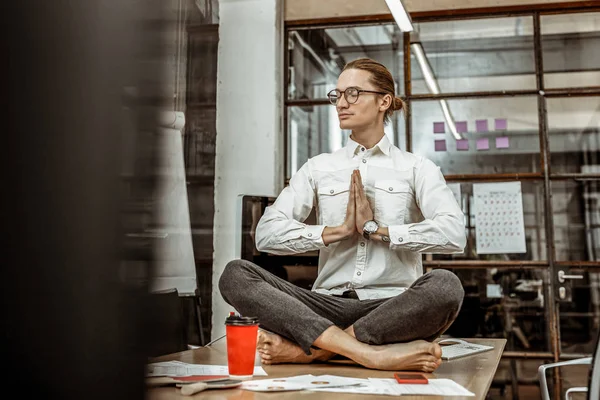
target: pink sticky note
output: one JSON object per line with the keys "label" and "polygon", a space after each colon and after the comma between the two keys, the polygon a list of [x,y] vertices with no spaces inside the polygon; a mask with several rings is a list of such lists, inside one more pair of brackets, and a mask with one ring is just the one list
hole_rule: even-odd
{"label": "pink sticky note", "polygon": [[468,132],[467,123],[467,121],[456,121],[455,123],[456,129],[458,133],[464,133]]}
{"label": "pink sticky note", "polygon": [[438,152],[442,152],[447,150],[446,143],[446,141],[444,140],[435,140],[435,151]]}
{"label": "pink sticky note", "polygon": [[498,118],[496,119],[495,120],[495,130],[506,130],[507,128],[507,120],[504,118]]}
{"label": "pink sticky note", "polygon": [[457,149],[459,151],[464,151],[469,150],[469,143],[468,139],[460,139],[456,141]]}
{"label": "pink sticky note", "polygon": [[489,139],[487,138],[479,138],[481,139],[477,139],[476,146],[477,150],[488,150],[489,148]]}
{"label": "pink sticky note", "polygon": [[433,129],[434,133],[438,134],[442,134],[445,133],[445,123],[443,122],[434,122],[433,125]]}
{"label": "pink sticky note", "polygon": [[509,138],[505,136],[506,137],[497,137],[496,140],[496,148],[499,149],[505,148],[509,148]]}
{"label": "pink sticky note", "polygon": [[479,132],[488,132],[488,120],[486,119],[484,120],[476,120],[476,131]]}

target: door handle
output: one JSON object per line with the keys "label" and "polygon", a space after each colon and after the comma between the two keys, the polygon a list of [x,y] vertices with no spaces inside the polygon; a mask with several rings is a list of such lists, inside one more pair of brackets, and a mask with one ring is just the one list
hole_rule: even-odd
{"label": "door handle", "polygon": [[559,270],[558,273],[558,279],[560,283],[564,283],[566,279],[582,279],[585,277],[582,275],[567,275],[564,270]]}

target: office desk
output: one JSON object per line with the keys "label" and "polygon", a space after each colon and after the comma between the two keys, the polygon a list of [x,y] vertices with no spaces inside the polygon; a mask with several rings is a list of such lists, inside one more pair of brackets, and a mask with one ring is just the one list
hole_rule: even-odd
{"label": "office desk", "polygon": [[[475,394],[475,397],[452,397],[452,399],[479,400],[485,399],[498,365],[506,343],[506,339],[466,339],[471,342],[494,346],[493,350],[451,361],[444,361],[440,367],[432,374],[426,374],[430,378],[447,378],[453,380]],[[218,389],[209,390],[198,393],[194,396],[183,396],[179,394],[179,389],[172,386],[149,389],[147,399],[154,400],[192,399],[234,400],[295,399],[299,398],[308,400],[321,399],[331,400],[342,399],[383,399],[392,397],[381,395],[347,394],[327,392],[294,391],[288,392],[266,393],[254,392],[237,389]],[[299,364],[267,365],[263,366],[269,378],[284,377],[309,374],[318,375],[324,374],[362,378],[393,378],[393,373],[389,371],[380,371],[367,369],[350,362],[338,361],[336,362],[303,365]],[[226,346],[224,339],[215,343],[209,348],[201,348],[159,357],[152,361],[163,361],[176,360],[188,363],[222,365],[227,365]],[[444,397],[430,396],[402,396],[402,400],[413,400],[420,399],[425,400],[444,399]],[[258,357],[255,365],[261,365]]]}

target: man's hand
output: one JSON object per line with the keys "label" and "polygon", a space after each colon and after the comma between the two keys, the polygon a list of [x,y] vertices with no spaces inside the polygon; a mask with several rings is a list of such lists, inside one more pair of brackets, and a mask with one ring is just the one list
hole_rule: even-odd
{"label": "man's hand", "polygon": [[345,221],[340,226],[334,227],[325,227],[322,234],[323,241],[325,245],[352,238],[356,233],[356,208],[355,199],[356,185],[353,178],[351,179],[347,209]]}
{"label": "man's hand", "polygon": [[353,170],[352,180],[354,188],[354,199],[356,212],[355,221],[355,228],[358,233],[362,235],[365,222],[372,220],[374,217],[372,209],[364,191],[361,175],[359,170]]}
{"label": "man's hand", "polygon": [[356,184],[353,179],[351,179],[350,186],[349,196],[346,215],[345,221],[342,225],[343,232],[344,232],[347,239],[353,236],[355,232],[356,220],[356,211],[355,194],[357,190]]}

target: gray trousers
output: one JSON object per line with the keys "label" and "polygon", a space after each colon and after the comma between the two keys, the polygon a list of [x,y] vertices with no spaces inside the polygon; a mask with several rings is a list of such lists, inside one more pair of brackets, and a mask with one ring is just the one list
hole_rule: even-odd
{"label": "gray trousers", "polygon": [[420,277],[404,293],[391,298],[366,300],[321,294],[299,287],[276,276],[246,260],[235,260],[229,262],[219,280],[219,288],[223,298],[243,316],[258,317],[261,327],[284,337],[296,343],[308,354],[313,343],[325,330],[334,325],[344,329],[352,325],[357,340],[365,343],[378,345],[411,341],[421,339],[432,341],[443,333],[455,319],[460,309],[464,295],[461,282],[452,272],[445,270],[434,270]]}

